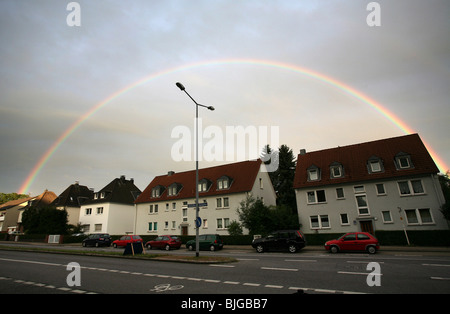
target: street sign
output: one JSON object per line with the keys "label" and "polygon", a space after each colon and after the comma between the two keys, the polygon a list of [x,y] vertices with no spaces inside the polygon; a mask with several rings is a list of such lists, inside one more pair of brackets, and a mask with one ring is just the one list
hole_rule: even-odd
{"label": "street sign", "polygon": [[197,217],[195,221],[195,224],[197,228],[200,228],[202,223],[202,221],[200,217]]}
{"label": "street sign", "polygon": [[[198,206],[201,207],[206,207],[208,205],[205,201],[205,203],[199,203]],[[188,206],[187,204],[188,208],[195,208],[196,206],[196,204],[188,204]]]}

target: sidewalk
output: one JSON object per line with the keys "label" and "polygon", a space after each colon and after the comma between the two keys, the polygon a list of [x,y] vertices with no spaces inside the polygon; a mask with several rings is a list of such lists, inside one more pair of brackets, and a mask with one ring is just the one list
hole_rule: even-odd
{"label": "sidewalk", "polygon": [[[395,251],[402,252],[435,252],[450,253],[450,247],[435,247],[413,246],[381,246],[380,252],[386,251],[397,252]],[[225,243],[224,248],[226,250],[243,250],[254,251],[255,249],[250,245],[226,245]],[[326,252],[324,246],[307,245],[306,247],[301,250],[301,252],[316,251],[321,251]]]}

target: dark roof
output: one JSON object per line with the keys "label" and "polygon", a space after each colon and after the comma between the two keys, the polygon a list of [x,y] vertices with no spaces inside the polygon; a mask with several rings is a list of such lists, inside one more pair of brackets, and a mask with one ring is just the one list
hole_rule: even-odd
{"label": "dark roof", "polygon": [[[425,147],[418,134],[409,135],[391,138],[334,148],[311,152],[304,154],[299,154],[297,160],[296,172],[294,180],[294,188],[300,188],[353,182],[419,175],[432,174],[437,174],[439,170]],[[408,169],[397,169],[394,159],[400,154],[409,155],[414,166]],[[368,168],[368,159],[381,159],[384,168],[382,172],[369,173]],[[343,178],[330,178],[330,165],[339,163],[343,166],[344,172]],[[319,168],[321,173],[320,180],[312,181],[308,181],[307,169],[312,166]]]}
{"label": "dark roof", "polygon": [[138,196],[142,192],[139,188],[134,185],[134,179],[126,180],[124,175],[119,178],[116,178],[112,181],[106,186],[99,191],[95,193],[98,197],[91,200],[82,205],[90,204],[105,203],[115,203],[128,204],[132,205]]}
{"label": "dark roof", "polygon": [[88,201],[92,200],[94,192],[87,187],[88,186],[81,185],[77,182],[71,185],[55,199],[51,205],[56,206],[60,206],[79,207]]}
{"label": "dark roof", "polygon": [[[207,191],[198,193],[200,197],[245,192],[251,191],[260,168],[261,160],[257,160],[240,162],[218,166],[203,169],[199,169],[199,181],[206,178],[211,185]],[[171,172],[166,175],[156,176],[138,198],[135,203],[141,203],[190,198],[195,198],[195,170],[176,173]],[[217,180],[225,176],[232,180],[229,189],[217,190]],[[176,196],[168,196],[168,187],[176,182],[181,189]],[[162,185],[165,189],[159,197],[152,197],[152,188]]]}

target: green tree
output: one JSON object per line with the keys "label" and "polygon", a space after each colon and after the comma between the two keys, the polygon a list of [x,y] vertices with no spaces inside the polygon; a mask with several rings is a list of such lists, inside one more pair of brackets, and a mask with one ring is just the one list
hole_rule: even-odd
{"label": "green tree", "polygon": [[245,200],[241,201],[240,206],[237,211],[241,225],[248,229],[250,234],[253,235],[258,234],[265,235],[276,230],[289,229],[299,229],[299,223],[297,214],[292,213],[290,208],[282,205],[278,206],[266,206],[260,199],[256,199],[251,196],[247,196]]}
{"label": "green tree", "polygon": [[450,176],[450,171],[446,171],[448,172],[444,175],[439,175],[439,181],[444,195],[445,201],[445,202],[441,207],[441,211],[444,215],[445,219],[450,221],[450,181],[449,174]]}
{"label": "green tree", "polygon": [[228,231],[229,235],[234,236],[243,235],[243,232],[242,227],[240,223],[234,220],[234,221],[231,222],[228,227]]}
{"label": "green tree", "polygon": [[0,204],[2,204],[12,200],[18,200],[16,199],[26,198],[30,196],[26,194],[10,193],[0,193]]}
{"label": "green tree", "polygon": [[25,233],[30,234],[67,234],[68,228],[67,222],[68,222],[66,210],[58,210],[53,207],[48,207],[38,208],[32,207],[25,210],[22,216],[22,223]]}

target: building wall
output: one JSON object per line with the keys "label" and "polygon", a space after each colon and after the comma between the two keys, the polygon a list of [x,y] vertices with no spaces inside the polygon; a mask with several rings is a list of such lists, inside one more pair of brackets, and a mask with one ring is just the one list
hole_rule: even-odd
{"label": "building wall", "polygon": [[[296,195],[300,222],[304,233],[342,233],[354,231],[363,231],[363,224],[371,224],[373,230],[403,230],[403,225],[409,230],[441,230],[450,228],[439,209],[445,200],[436,175],[425,176],[355,183],[300,189],[296,189]],[[401,195],[398,182],[409,182],[419,180],[423,188],[423,193],[417,193],[409,195]],[[316,191],[316,202],[318,191],[325,191],[326,202],[308,203],[308,192]],[[357,197],[366,199],[367,210],[362,206],[358,206]],[[344,192],[344,197],[338,198],[336,189],[340,188]],[[380,193],[377,189],[377,185],[383,185],[385,193]],[[310,216],[317,217],[317,221],[311,222]],[[342,222],[341,214],[347,215]],[[428,209],[431,216],[431,222],[427,213]],[[414,212],[418,222],[414,222]],[[408,212],[409,218],[406,217]]]}

